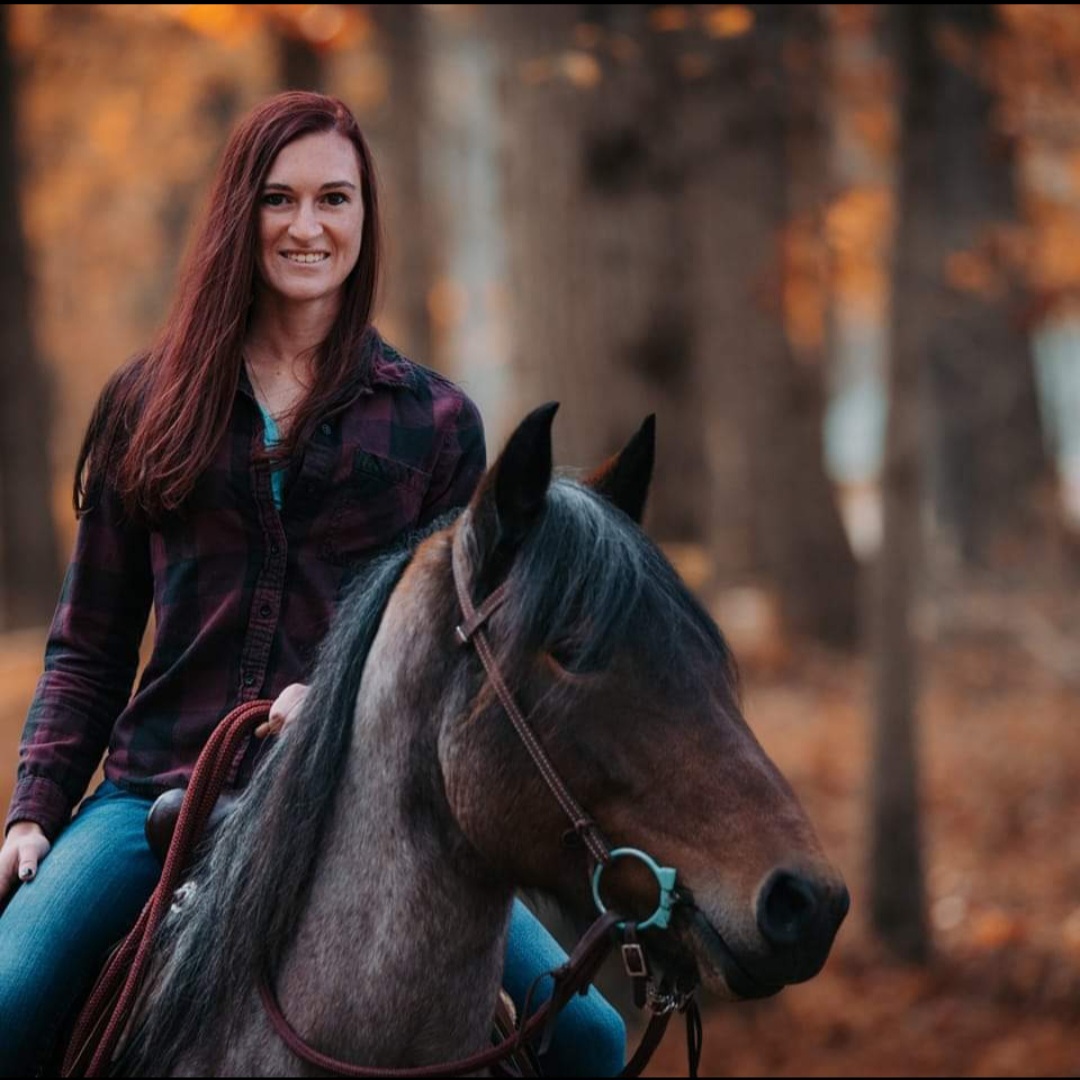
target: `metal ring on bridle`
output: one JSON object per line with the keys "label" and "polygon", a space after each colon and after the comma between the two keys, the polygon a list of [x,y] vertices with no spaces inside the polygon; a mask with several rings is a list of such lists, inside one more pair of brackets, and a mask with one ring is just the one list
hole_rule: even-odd
{"label": "metal ring on bridle", "polygon": [[[674,902],[674,890],[677,873],[675,869],[661,866],[647,854],[637,849],[621,848],[610,852],[609,863],[597,865],[593,873],[592,886],[594,901],[601,915],[605,914],[607,909],[601,899],[599,887],[602,874],[606,867],[619,858],[628,857],[635,858],[644,863],[657,880],[659,888],[659,902],[653,914],[646,920],[633,923],[635,929],[640,931],[655,927],[663,929],[669,925],[671,909]],[[619,924],[621,929],[628,923]]]}

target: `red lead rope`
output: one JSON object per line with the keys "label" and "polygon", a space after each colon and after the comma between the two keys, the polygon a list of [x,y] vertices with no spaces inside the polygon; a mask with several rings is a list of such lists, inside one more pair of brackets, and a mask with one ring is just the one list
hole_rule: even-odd
{"label": "red lead rope", "polygon": [[[215,729],[199,758],[192,775],[159,883],[143,910],[136,925],[110,959],[79,1016],[64,1059],[62,1076],[103,1076],[107,1072],[115,1047],[128,1019],[148,963],[153,938],[170,905],[192,851],[225,784],[233,760],[256,725],[267,717],[272,702],[258,699],[235,707]],[[84,1072],[80,1071],[89,1054],[93,1053]],[[93,1047],[104,1024],[104,1031]]]}

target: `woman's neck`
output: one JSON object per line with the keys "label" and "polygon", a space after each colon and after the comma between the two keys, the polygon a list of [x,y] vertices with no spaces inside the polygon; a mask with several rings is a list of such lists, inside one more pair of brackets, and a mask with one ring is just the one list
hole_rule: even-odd
{"label": "woman's neck", "polygon": [[286,371],[301,374],[309,370],[310,360],[318,346],[328,337],[340,306],[340,295],[302,303],[290,303],[268,292],[258,292],[255,299],[252,316],[245,343],[245,355],[249,364],[258,372],[279,375]]}

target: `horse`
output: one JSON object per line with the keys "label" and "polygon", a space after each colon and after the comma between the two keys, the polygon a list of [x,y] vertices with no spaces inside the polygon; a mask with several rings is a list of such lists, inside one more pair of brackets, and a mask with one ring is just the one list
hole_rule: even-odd
{"label": "horse", "polygon": [[505,714],[505,705],[475,650],[465,647],[455,561],[467,600],[478,607],[498,589],[503,603],[486,613],[492,654],[550,762],[603,834],[674,869],[679,884],[668,927],[643,929],[640,937],[655,965],[729,999],[764,997],[820,971],[849,905],[848,894],[791,788],[759,745],[741,714],[735,661],[719,629],[640,526],[653,466],[654,428],[650,417],[622,452],[582,479],[552,475],[552,403],[525,417],[463,511],[448,515],[358,570],[319,653],[308,698],[265,759],[162,925],[157,963],[147,979],[113,1071],[126,1075],[309,1074],[275,1033],[260,1000],[259,979],[268,980],[290,1025],[323,1053],[380,1069],[418,1066],[470,1056],[488,1045],[513,895],[519,889],[550,897],[580,923],[601,903],[631,918],[656,907],[653,879],[632,858],[613,863],[599,890],[589,857]]}

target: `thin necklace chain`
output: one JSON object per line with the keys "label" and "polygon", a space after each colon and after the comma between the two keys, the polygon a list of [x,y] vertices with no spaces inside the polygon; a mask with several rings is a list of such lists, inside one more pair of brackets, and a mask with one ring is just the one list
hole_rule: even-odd
{"label": "thin necklace chain", "polygon": [[[256,392],[256,399],[261,404],[264,402],[268,403],[269,400],[261,383],[255,373],[254,367],[248,358],[245,353],[244,358],[244,362],[249,378]],[[270,411],[267,404],[267,411]]]}
{"label": "thin necklace chain", "polygon": [[246,353],[243,356],[243,361],[254,390],[257,402],[267,411],[280,426],[294,411],[296,406],[306,395],[309,388],[300,382],[301,392],[293,402],[279,414],[270,408],[270,400],[261,382],[255,373],[255,369]]}

